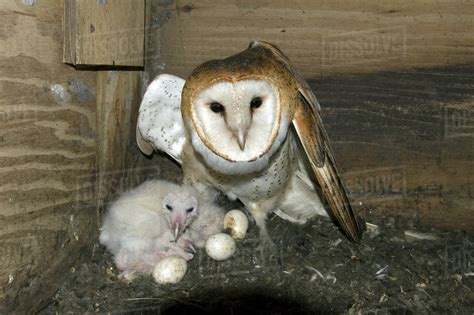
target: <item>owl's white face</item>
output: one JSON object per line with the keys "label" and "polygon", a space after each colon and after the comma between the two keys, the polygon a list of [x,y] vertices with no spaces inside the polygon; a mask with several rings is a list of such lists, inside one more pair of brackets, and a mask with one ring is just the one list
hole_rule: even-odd
{"label": "owl's white face", "polygon": [[279,108],[278,93],[267,81],[246,80],[234,83],[222,81],[212,85],[200,92],[196,97],[193,103],[198,122],[197,127],[201,137],[205,138],[212,146],[215,153],[232,161],[249,161],[257,158],[268,150],[275,137],[279,121]]}
{"label": "owl's white face", "polygon": [[[264,80],[242,80],[237,82],[221,81],[213,84],[199,92],[192,102],[192,116],[194,128],[196,132],[193,136],[193,145],[208,160],[208,164],[225,173],[238,173],[254,171],[263,168],[266,164],[282,128],[282,121],[279,96],[278,90],[269,82]],[[287,127],[285,123],[283,132],[286,133]],[[278,146],[281,140],[275,145]]]}

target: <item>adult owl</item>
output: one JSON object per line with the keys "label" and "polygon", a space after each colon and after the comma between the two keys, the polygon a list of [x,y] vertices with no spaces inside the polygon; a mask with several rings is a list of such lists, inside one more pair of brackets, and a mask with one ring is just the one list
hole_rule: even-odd
{"label": "adult owl", "polygon": [[145,154],[151,154],[155,150],[164,151],[182,165],[185,180],[203,192],[210,188],[220,190],[232,199],[239,199],[253,216],[259,228],[262,241],[269,240],[265,223],[268,214],[273,211],[282,218],[297,223],[304,223],[315,214],[328,215],[321,201],[319,194],[326,200],[332,211],[333,216],[351,241],[359,242],[363,228],[353,212],[338,172],[328,137],[321,120],[319,103],[308,85],[283,53],[271,43],[253,41],[246,50],[224,59],[208,61],[197,67],[186,81],[171,75],[161,74],[150,84],[141,103],[137,128],[137,141],[140,148]]}

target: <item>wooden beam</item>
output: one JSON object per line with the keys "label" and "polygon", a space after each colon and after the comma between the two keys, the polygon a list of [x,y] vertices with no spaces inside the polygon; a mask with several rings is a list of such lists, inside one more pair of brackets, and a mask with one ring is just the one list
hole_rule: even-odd
{"label": "wooden beam", "polygon": [[64,33],[63,62],[77,66],[82,65],[132,66],[139,67],[144,66],[144,36],[145,14],[145,0],[116,0],[112,1],[100,0],[65,0],[63,29]]}
{"label": "wooden beam", "polygon": [[126,163],[129,155],[140,155],[139,151],[130,152],[128,149],[131,139],[135,139],[135,128],[132,117],[137,114],[140,101],[140,97],[142,72],[138,71],[99,71],[97,74],[97,127],[97,173],[98,207],[103,208],[106,202],[117,194],[128,188],[128,184],[124,187],[118,187],[117,183],[130,172],[135,172]]}

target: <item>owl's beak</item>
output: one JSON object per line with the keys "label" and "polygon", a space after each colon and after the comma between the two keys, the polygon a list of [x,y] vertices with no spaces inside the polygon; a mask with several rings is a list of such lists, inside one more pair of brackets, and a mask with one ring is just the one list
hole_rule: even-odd
{"label": "owl's beak", "polygon": [[242,151],[244,151],[246,142],[246,131],[242,130],[244,129],[239,129],[236,135],[236,136],[239,146]]}

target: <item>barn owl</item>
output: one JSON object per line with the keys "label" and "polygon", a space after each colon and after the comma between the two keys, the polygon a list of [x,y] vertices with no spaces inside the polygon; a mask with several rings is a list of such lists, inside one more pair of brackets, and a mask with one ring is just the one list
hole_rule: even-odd
{"label": "barn owl", "polygon": [[282,52],[270,43],[253,41],[246,50],[224,59],[208,61],[198,66],[186,80],[167,74],[159,75],[149,86],[141,103],[137,128],[137,143],[144,154],[151,154],[153,150],[164,151],[182,165],[185,180],[201,191],[212,188],[222,191],[231,199],[239,199],[254,218],[263,241],[269,240],[265,224],[267,216],[272,211],[284,219],[302,224],[315,215],[328,215],[320,199],[319,190],[329,205],[335,218],[350,240],[356,242],[360,240],[363,227],[353,212],[338,172],[330,144],[320,116],[320,106],[309,86]]}

